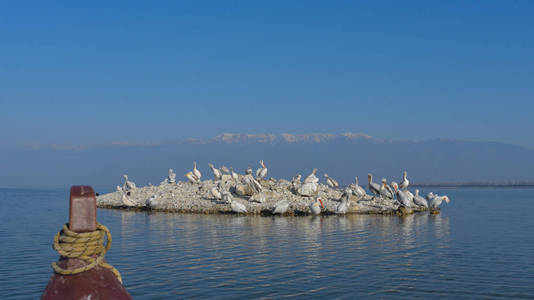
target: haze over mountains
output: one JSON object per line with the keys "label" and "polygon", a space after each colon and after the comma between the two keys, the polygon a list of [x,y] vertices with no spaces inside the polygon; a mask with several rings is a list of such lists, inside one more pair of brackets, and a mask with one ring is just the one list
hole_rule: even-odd
{"label": "haze over mountains", "polygon": [[357,175],[363,185],[368,172],[374,173],[377,182],[382,177],[398,181],[403,171],[407,169],[411,182],[426,183],[479,181],[534,181],[534,150],[520,146],[495,142],[478,142],[440,139],[420,141],[392,141],[377,139],[361,133],[295,135],[291,134],[272,135],[268,134],[236,134],[226,133],[207,140],[194,139],[156,143],[138,143],[118,142],[106,145],[79,147],[38,146],[4,149],[0,150],[0,187],[67,187],[74,184],[89,184],[104,190],[111,190],[120,183],[122,174],[127,173],[138,185],[157,184],[165,177],[169,168],[174,168],[180,180],[185,180],[184,174],[192,168],[193,161],[197,161],[204,178],[212,178],[208,163],[218,166],[225,165],[242,173],[248,165],[256,169],[261,158],[265,161],[269,170],[269,177],[290,178],[298,173],[308,175],[314,167],[319,168],[319,174],[327,173],[343,184],[351,183]]}

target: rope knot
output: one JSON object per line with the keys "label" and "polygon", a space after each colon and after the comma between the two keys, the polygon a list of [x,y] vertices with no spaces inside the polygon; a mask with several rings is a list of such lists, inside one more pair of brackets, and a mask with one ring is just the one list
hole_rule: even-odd
{"label": "rope knot", "polygon": [[[68,223],[63,225],[63,229],[54,236],[53,248],[63,257],[80,259],[86,262],[86,266],[74,269],[64,269],[58,266],[56,262],[52,263],[52,267],[55,272],[62,275],[72,275],[81,273],[92,269],[99,266],[109,269],[118,279],[122,284],[122,279],[119,271],[109,264],[105,263],[104,259],[106,252],[110,249],[112,241],[111,233],[107,227],[101,224],[97,224],[97,229],[91,232],[77,233],[68,229]],[[106,245],[103,244],[106,238]]]}

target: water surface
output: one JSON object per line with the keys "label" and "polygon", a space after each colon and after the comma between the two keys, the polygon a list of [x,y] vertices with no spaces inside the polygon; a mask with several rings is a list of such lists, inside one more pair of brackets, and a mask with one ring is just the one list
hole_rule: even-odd
{"label": "water surface", "polygon": [[[98,209],[98,220],[109,227],[113,236],[113,245],[107,256],[108,261],[121,271],[125,286],[135,299],[198,298],[298,298],[321,297],[351,299],[355,297],[494,298],[534,298],[534,219],[530,212],[534,197],[534,189],[463,188],[434,190],[449,195],[452,201],[443,207],[441,215],[420,214],[404,217],[363,215],[315,217],[265,217],[222,215],[193,215],[162,213],[139,213]],[[0,236],[2,255],[0,259],[0,299],[18,299],[39,298],[51,274],[50,263],[58,258],[51,246],[53,236],[68,219],[68,191],[55,191],[0,189],[1,217]]]}

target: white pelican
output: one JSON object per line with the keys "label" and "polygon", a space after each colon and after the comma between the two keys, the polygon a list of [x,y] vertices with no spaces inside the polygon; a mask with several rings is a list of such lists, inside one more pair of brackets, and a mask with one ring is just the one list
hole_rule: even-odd
{"label": "white pelican", "polygon": [[222,173],[227,174],[231,173],[230,172],[230,170],[226,167],[223,165],[220,169]]}
{"label": "white pelican", "polygon": [[329,175],[325,173],[324,176],[326,179],[327,184],[331,187],[334,188],[340,187],[339,186],[339,185],[337,181],[332,178],[328,176]]}
{"label": "white pelican", "polygon": [[129,198],[125,193],[122,193],[122,198],[121,198],[123,205],[130,207],[135,206],[135,203],[131,200]]}
{"label": "white pelican", "polygon": [[286,200],[281,200],[276,203],[272,211],[272,214],[282,214],[286,213],[289,207],[289,202]]}
{"label": "white pelican", "polygon": [[377,184],[372,181],[372,178],[373,176],[370,172],[368,175],[368,189],[375,195],[380,195],[380,185]]}
{"label": "white pelican", "polygon": [[409,184],[409,180],[407,178],[407,171],[404,171],[403,176],[403,178],[400,183],[399,188],[403,190],[407,189],[407,188]]}
{"label": "white pelican", "polygon": [[366,195],[366,193],[364,189],[360,186],[359,185],[358,177],[356,175],[355,180],[355,185],[354,189],[352,189],[353,194],[358,197],[362,197]]}
{"label": "white pelican", "polygon": [[318,196],[315,201],[311,203],[310,208],[311,212],[316,215],[319,215],[321,212],[321,208],[324,208],[324,206],[322,201]]}
{"label": "white pelican", "polygon": [[122,188],[125,192],[136,189],[136,186],[134,182],[128,180],[128,177],[125,173],[123,176],[125,182],[124,183]]}
{"label": "white pelican", "polygon": [[252,182],[255,190],[258,192],[262,191],[262,186],[256,179],[252,178]]}
{"label": "white pelican", "polygon": [[382,179],[382,184],[380,187],[379,191],[381,196],[385,198],[393,199],[394,195],[393,196],[393,192],[391,189],[387,184],[387,183],[386,179]]}
{"label": "white pelican", "polygon": [[445,201],[447,203],[449,203],[450,200],[449,200],[448,196],[440,196],[436,195],[431,201],[429,205],[431,209],[439,209],[440,205],[441,205],[442,201]]}
{"label": "white pelican", "polygon": [[155,194],[153,195],[148,199],[145,202],[146,207],[151,208],[154,203],[153,203],[157,198],[158,196]]}
{"label": "white pelican", "polygon": [[209,166],[211,169],[213,173],[215,180],[220,180],[222,177],[221,171],[213,166],[214,165],[210,163]]}
{"label": "white pelican", "polygon": [[198,183],[199,181],[197,177],[191,172],[189,172],[184,175],[191,183]]}
{"label": "white pelican", "polygon": [[354,192],[352,190],[347,188],[341,198],[341,201],[336,208],[336,213],[339,214],[345,214],[347,211],[349,207],[350,203],[349,199],[350,195]]}
{"label": "white pelican", "polygon": [[198,170],[196,166],[197,166],[196,162],[195,160],[194,165],[193,173],[198,180],[199,182],[201,177],[201,172]]}
{"label": "white pelican", "polygon": [[230,204],[232,211],[236,213],[247,213],[247,211],[246,206],[236,201],[234,201],[230,193],[226,191],[224,192],[223,193],[223,199]]}
{"label": "white pelican", "polygon": [[417,188],[415,191],[415,194],[413,198],[413,201],[416,205],[426,207],[424,208],[428,208],[428,204],[427,200],[419,195],[419,191]]}
{"label": "white pelican", "polygon": [[407,189],[403,190],[409,199],[413,204],[414,201],[414,194],[412,193]]}
{"label": "white pelican", "polygon": [[260,160],[259,162],[260,166],[261,167],[257,169],[255,174],[257,179],[258,178],[259,178],[263,168],[263,160]]}
{"label": "white pelican", "polygon": [[218,187],[214,187],[210,189],[210,192],[211,194],[215,199],[220,200],[222,199],[222,195]]}
{"label": "white pelican", "polygon": [[433,192],[429,192],[426,197],[427,200],[429,201],[435,197],[436,195],[433,194]]}
{"label": "white pelican", "polygon": [[315,175],[317,171],[317,168],[315,168],[311,171],[313,172],[305,178],[304,183],[318,183],[319,179]]}
{"label": "white pelican", "polygon": [[252,174],[253,173],[253,169],[250,167],[249,167],[245,170],[245,174]]}
{"label": "white pelican", "polygon": [[260,179],[262,179],[266,177],[267,175],[268,170],[266,166],[265,165],[263,160],[261,160],[261,163],[262,167],[259,175]]}
{"label": "white pelican", "polygon": [[239,178],[239,175],[234,171],[232,167],[230,169],[232,179],[237,182]]}
{"label": "white pelican", "polygon": [[411,203],[409,199],[405,193],[404,192],[404,191],[398,189],[398,185],[395,183],[393,187],[397,197],[398,202],[403,206],[406,207],[411,207]]}

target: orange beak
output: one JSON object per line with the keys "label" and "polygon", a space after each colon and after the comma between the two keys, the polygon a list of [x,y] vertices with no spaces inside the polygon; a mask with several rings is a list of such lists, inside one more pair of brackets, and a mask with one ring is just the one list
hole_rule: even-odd
{"label": "orange beak", "polygon": [[320,203],[322,208],[324,208],[324,205],[321,199],[318,199]]}

